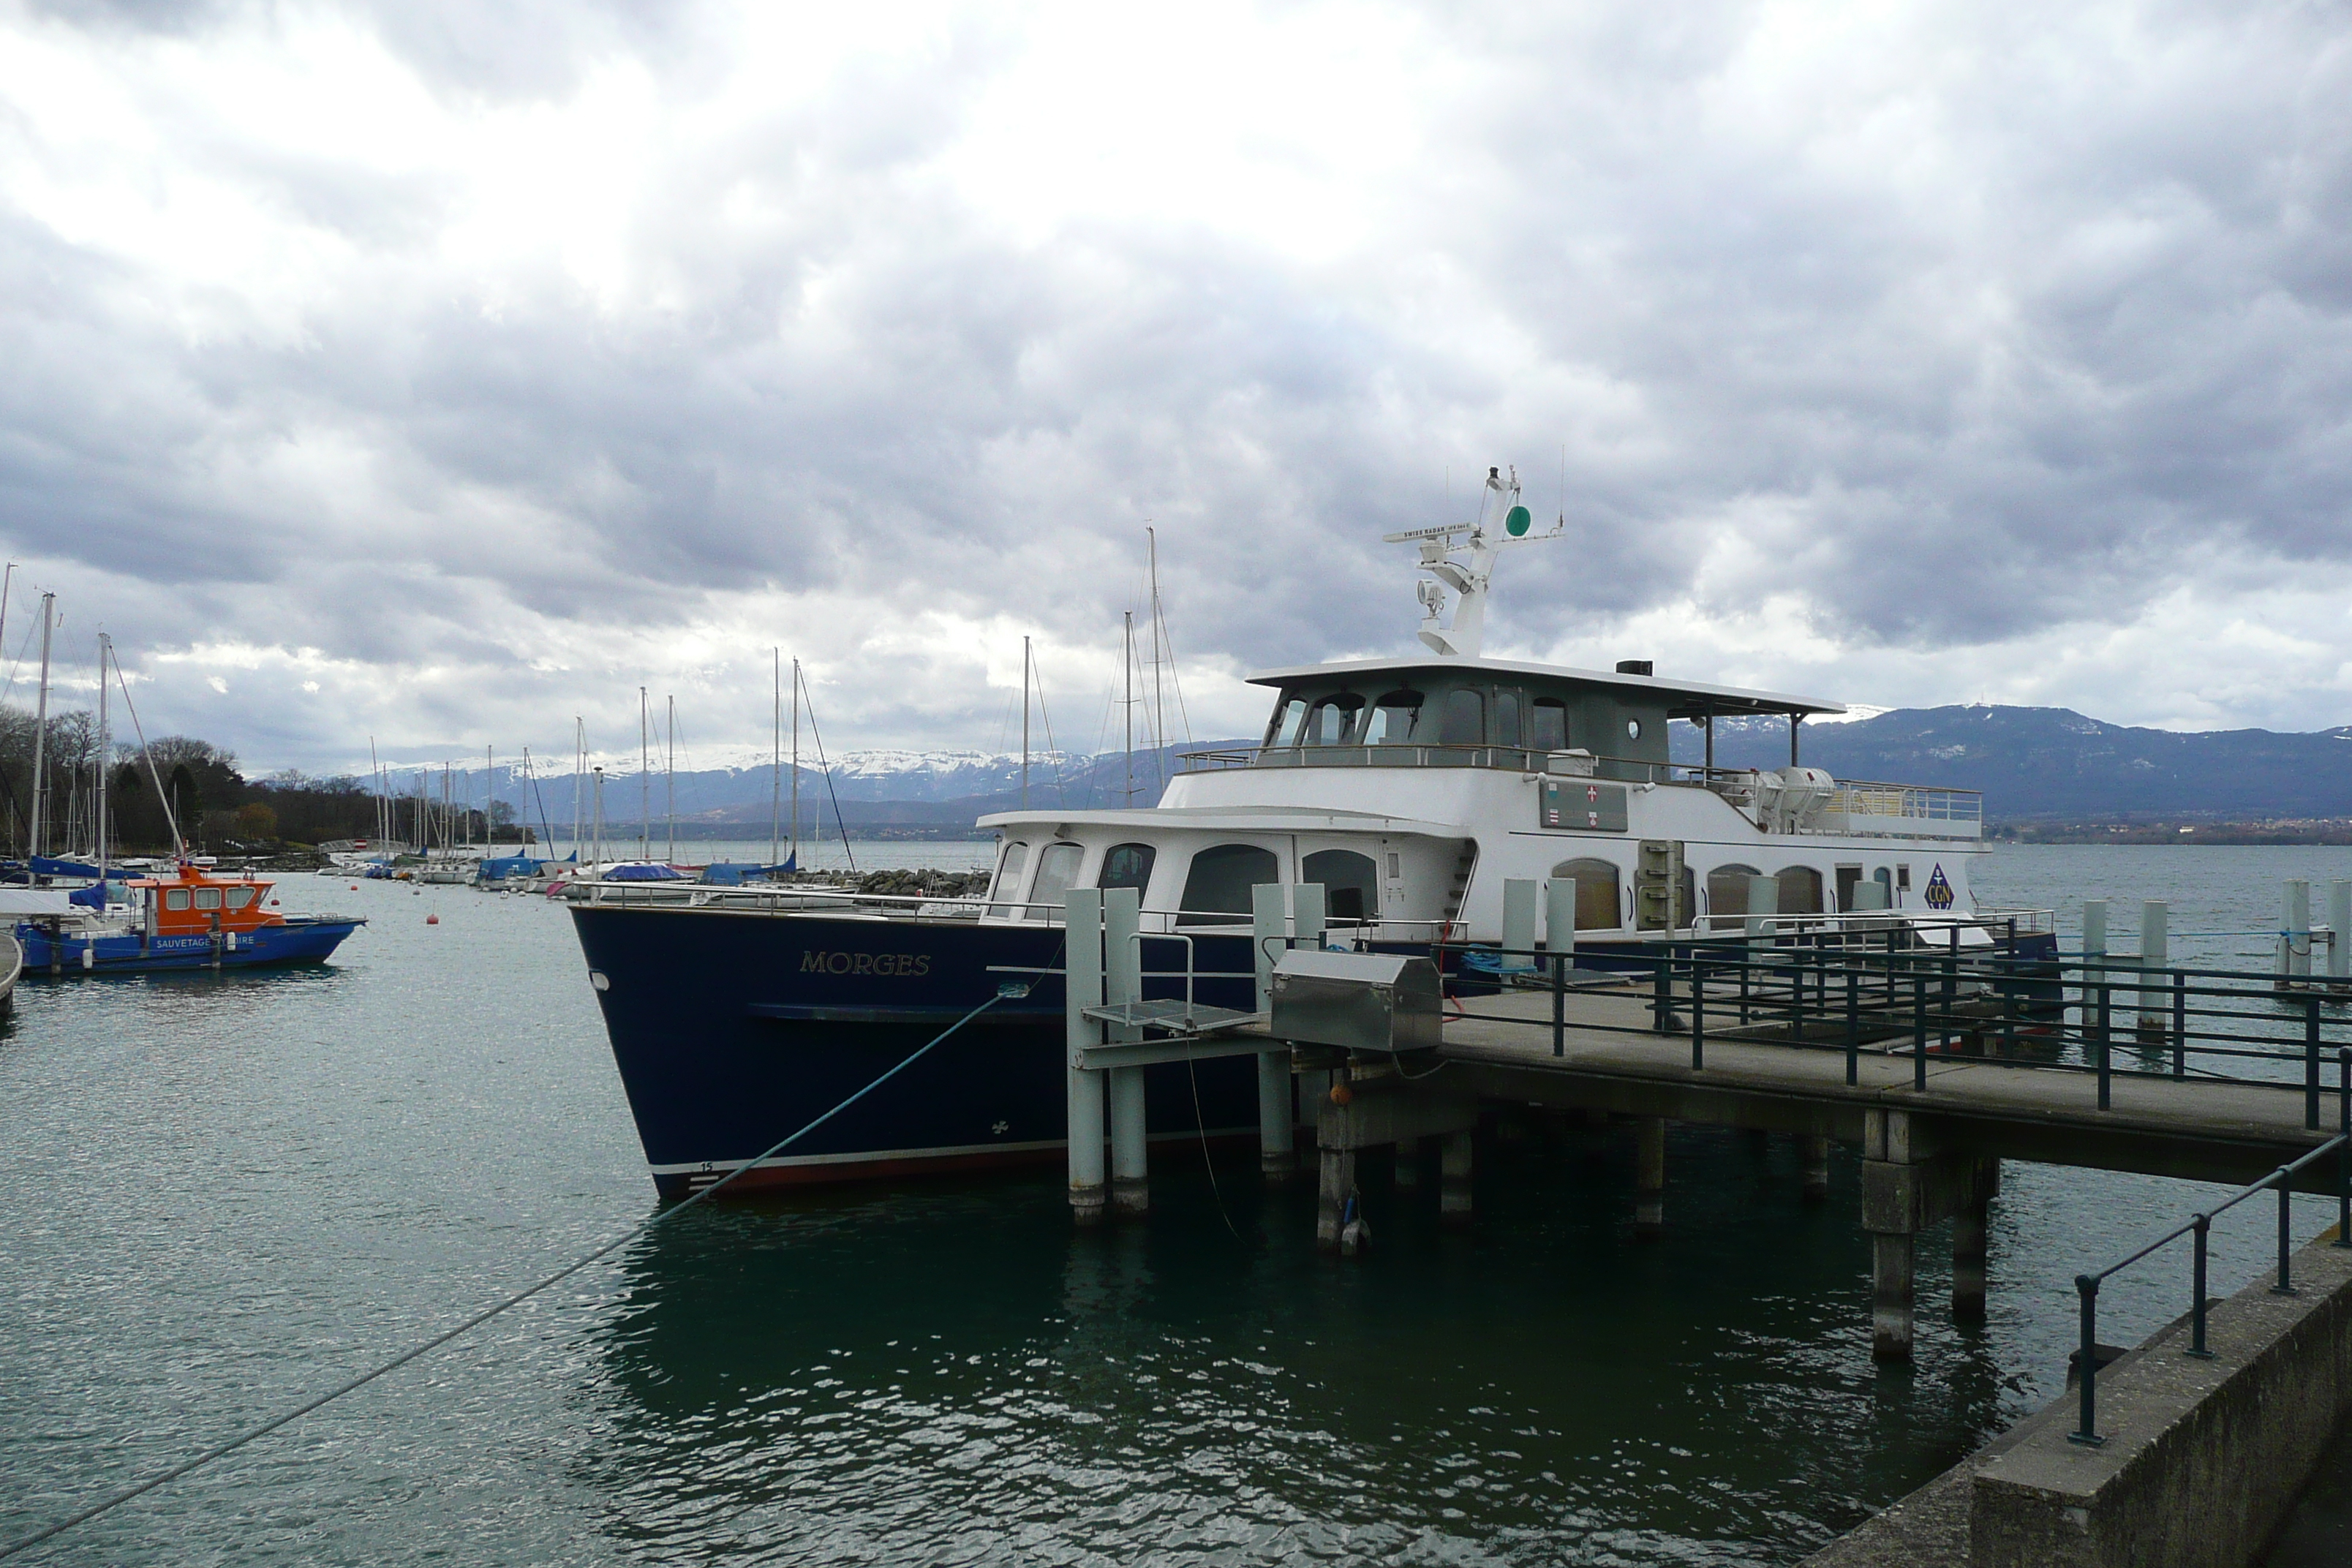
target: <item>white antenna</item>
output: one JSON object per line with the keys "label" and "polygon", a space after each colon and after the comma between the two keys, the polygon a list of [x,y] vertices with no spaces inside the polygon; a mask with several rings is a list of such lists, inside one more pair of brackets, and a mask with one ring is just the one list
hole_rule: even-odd
{"label": "white antenna", "polygon": [[[1483,640],[1483,621],[1491,574],[1500,548],[1559,538],[1565,533],[1564,513],[1553,530],[1542,534],[1530,534],[1531,515],[1521,500],[1521,488],[1513,467],[1506,479],[1502,469],[1490,467],[1477,517],[1467,522],[1384,534],[1384,542],[1414,542],[1420,545],[1419,568],[1434,579],[1418,582],[1415,588],[1425,616],[1419,640],[1444,657],[1475,658],[1480,656]],[[1486,518],[1488,494],[1500,503],[1501,539],[1491,535]],[[1442,626],[1450,588],[1455,596],[1451,622]],[[1451,559],[1466,551],[1466,561]]]}
{"label": "white antenna", "polygon": [[1028,808],[1031,747],[1030,736],[1031,678],[1031,637],[1024,636],[1024,649],[1021,782],[1020,790],[1020,806],[1024,811]]}

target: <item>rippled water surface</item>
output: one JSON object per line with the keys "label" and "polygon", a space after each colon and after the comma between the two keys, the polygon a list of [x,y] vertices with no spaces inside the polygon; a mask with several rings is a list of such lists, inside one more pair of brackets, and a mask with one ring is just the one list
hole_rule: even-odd
{"label": "rippled water surface", "polygon": [[[2056,1394],[2072,1331],[2070,1275],[2196,1205],[2189,1184],[2011,1165],[1995,1217],[1991,1322],[1963,1332],[1941,1310],[1948,1276],[1937,1244],[1923,1245],[1918,1362],[1886,1373],[1868,1362],[1866,1249],[1845,1154],[1828,1205],[1803,1205],[1792,1149],[1694,1128],[1674,1134],[1664,1240],[1630,1239],[1631,1152],[1618,1135],[1504,1121],[1480,1145],[1475,1230],[1443,1235],[1427,1192],[1397,1192],[1365,1161],[1374,1250],[1347,1264],[1316,1255],[1307,1187],[1265,1193],[1248,1163],[1207,1173],[1199,1150],[1156,1149],[1152,1221],[1097,1237],[1072,1235],[1055,1172],[977,1183],[872,1187],[696,1208],[458,1343],[28,1556],[50,1563],[574,1563],[750,1560],[786,1563],[1780,1563],[1798,1557]],[[542,900],[292,878],[286,906],[353,908],[373,918],[333,967],[266,975],[26,984],[0,1040],[0,1532],[9,1538],[333,1383],[644,1218],[653,1198],[563,911]],[[1976,875],[1987,900],[2068,907],[2085,895],[2172,898],[2178,931],[2266,929],[2283,877],[2352,876],[2352,851],[2090,848],[2003,849]],[[2160,1268],[2110,1286],[2108,1338],[2142,1335],[2179,1310],[2186,1279]],[[2234,1287],[2259,1268],[2263,1215],[2217,1235],[2217,1286]],[[2181,959],[2268,954],[2263,938],[2214,937]]]}

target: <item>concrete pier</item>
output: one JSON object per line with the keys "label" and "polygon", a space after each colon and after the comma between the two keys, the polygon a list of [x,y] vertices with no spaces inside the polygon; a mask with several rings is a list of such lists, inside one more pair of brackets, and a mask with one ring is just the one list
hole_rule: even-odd
{"label": "concrete pier", "polygon": [[1445,1135],[1441,1145],[1441,1178],[1440,1201],[1442,1224],[1450,1228],[1465,1228],[1470,1224],[1473,1212],[1473,1176],[1474,1142],[1472,1130],[1466,1128]]}
{"label": "concrete pier", "polygon": [[1666,1152],[1665,1121],[1663,1118],[1644,1117],[1635,1122],[1635,1194],[1633,1231],[1637,1238],[1654,1239],[1663,1234]]}
{"label": "concrete pier", "polygon": [[1825,1136],[1809,1134],[1802,1137],[1801,1142],[1802,1160],[1802,1196],[1808,1203],[1825,1202],[1829,1196],[1831,1139]]}

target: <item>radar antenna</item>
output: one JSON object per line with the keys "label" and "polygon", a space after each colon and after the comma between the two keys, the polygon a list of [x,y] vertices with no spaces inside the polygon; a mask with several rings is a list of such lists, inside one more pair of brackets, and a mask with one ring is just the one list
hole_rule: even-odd
{"label": "radar antenna", "polygon": [[[1506,479],[1503,469],[1490,467],[1477,516],[1470,521],[1385,534],[1384,542],[1417,542],[1420,548],[1419,570],[1430,574],[1415,584],[1424,619],[1418,635],[1421,641],[1441,656],[1475,659],[1481,653],[1484,612],[1492,572],[1501,548],[1557,539],[1565,533],[1564,511],[1553,529],[1538,535],[1530,533],[1531,515],[1521,500],[1521,488],[1513,467]],[[1491,504],[1498,513],[1501,538],[1490,531],[1487,514]],[[1455,598],[1451,623],[1443,625],[1450,590]]]}

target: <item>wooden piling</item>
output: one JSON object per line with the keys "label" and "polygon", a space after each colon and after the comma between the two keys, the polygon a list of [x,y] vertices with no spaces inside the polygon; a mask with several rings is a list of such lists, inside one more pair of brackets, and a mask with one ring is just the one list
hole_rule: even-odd
{"label": "wooden piling", "polygon": [[1318,1148],[1319,1171],[1317,1242],[1319,1250],[1339,1251],[1348,1201],[1355,1195],[1357,1154],[1351,1148]]}
{"label": "wooden piling", "polygon": [[1879,1363],[1910,1361],[1914,1347],[1915,1234],[1910,1232],[1873,1232],[1873,1358]]}
{"label": "wooden piling", "polygon": [[1990,1199],[1981,1199],[1960,1209],[1954,1216],[1952,1237],[1952,1311],[1955,1321],[1963,1323],[1982,1323],[1987,1315]]}

